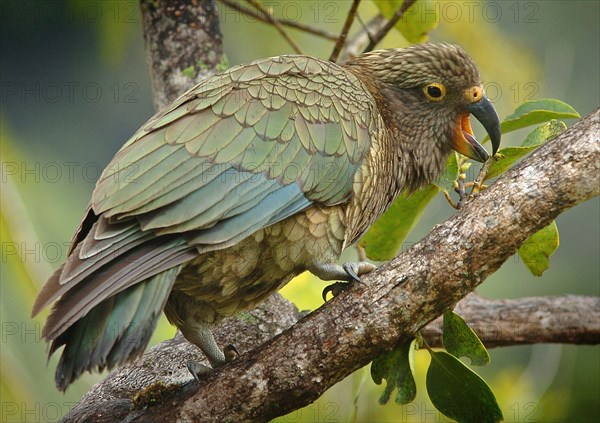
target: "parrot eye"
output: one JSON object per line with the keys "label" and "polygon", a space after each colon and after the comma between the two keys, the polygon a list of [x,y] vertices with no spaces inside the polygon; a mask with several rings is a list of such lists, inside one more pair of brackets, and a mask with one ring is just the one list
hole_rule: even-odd
{"label": "parrot eye", "polygon": [[432,101],[439,101],[443,99],[446,93],[446,89],[444,85],[439,83],[433,83],[426,85],[423,89],[424,94],[426,98]]}

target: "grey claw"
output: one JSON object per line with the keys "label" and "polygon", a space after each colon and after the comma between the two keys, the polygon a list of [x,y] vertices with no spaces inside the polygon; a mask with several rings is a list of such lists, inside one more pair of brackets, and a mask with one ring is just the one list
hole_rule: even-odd
{"label": "grey claw", "polygon": [[352,279],[352,280],[364,285],[364,283],[361,278],[357,273],[355,269],[355,267],[356,267],[354,263],[346,263],[342,265],[342,266],[345,271]]}
{"label": "grey claw", "polygon": [[206,375],[207,374],[213,370],[209,367],[198,362],[194,360],[188,360],[187,363],[187,367],[189,371],[196,381],[200,382],[200,376]]}

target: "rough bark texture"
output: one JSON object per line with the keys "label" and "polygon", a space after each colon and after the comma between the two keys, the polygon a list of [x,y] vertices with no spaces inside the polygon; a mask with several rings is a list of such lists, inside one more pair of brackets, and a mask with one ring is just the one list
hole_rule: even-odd
{"label": "rough bark texture", "polygon": [[222,48],[222,39],[215,2],[200,0],[140,0],[145,41],[151,76],[155,109],[160,110],[188,89],[219,69],[227,67]]}
{"label": "rough bark texture", "polygon": [[[410,337],[454,305],[501,266],[530,235],[548,224],[561,212],[598,194],[600,189],[599,109],[541,148],[505,175],[453,217],[437,227],[421,242],[365,278],[366,287],[356,285],[277,336],[250,351],[252,347],[267,339],[269,326],[275,333],[294,321],[284,319],[294,311],[277,309],[284,306],[276,296],[258,310],[258,332],[252,340],[247,340],[253,326],[220,328],[218,342],[230,342],[232,337],[244,353],[234,362],[210,374],[199,384],[186,375],[184,364],[189,357],[200,355],[183,341],[169,340],[147,353],[142,362],[124,367],[93,388],[63,421],[74,421],[123,419],[129,421],[265,421],[311,403],[327,389],[374,358]],[[488,346],[536,342],[600,343],[600,299],[580,297],[555,297],[497,301],[474,298],[459,313],[474,325]],[[150,393],[162,392],[153,406],[132,408],[131,396],[158,380],[176,384],[172,389],[148,391],[137,404],[151,404]],[[440,331],[434,327],[425,331],[435,344]],[[237,324],[247,323],[255,318],[247,317],[237,318]],[[236,318],[227,323],[235,326]]]}
{"label": "rough bark texture", "polygon": [[[265,421],[309,404],[336,382],[410,336],[456,304],[502,264],[528,236],[546,225],[561,212],[598,194],[600,180],[599,112],[596,111],[512,170],[448,221],[434,229],[423,241],[364,279],[367,286],[356,286],[296,323],[299,317],[297,310],[276,294],[254,311],[226,321],[214,334],[221,345],[234,341],[242,354],[238,360],[210,374],[199,384],[192,379],[184,365],[188,359],[203,360],[199,350],[178,336],[151,349],[139,361],[120,368],[94,387],[63,420],[70,422],[97,421]],[[221,35],[213,1],[181,0],[141,0],[144,28],[157,109],[162,107],[222,65]],[[509,300],[486,300],[472,294],[460,303],[459,313],[470,323],[488,346],[544,342],[600,343],[600,299],[574,296]],[[435,321],[422,330],[431,345],[439,345],[439,321]],[[191,66],[198,72],[192,79],[181,71]]]}

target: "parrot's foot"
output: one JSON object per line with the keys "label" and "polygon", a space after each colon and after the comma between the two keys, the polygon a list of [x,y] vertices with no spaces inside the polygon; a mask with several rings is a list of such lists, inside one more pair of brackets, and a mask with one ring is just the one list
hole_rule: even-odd
{"label": "parrot's foot", "polygon": [[341,265],[326,263],[319,263],[309,269],[313,274],[324,280],[340,280],[344,282],[337,282],[326,287],[321,294],[325,302],[327,294],[331,293],[334,297],[351,286],[353,282],[363,283],[361,276],[371,272],[377,267],[368,262],[362,261],[360,262],[351,262]]}
{"label": "parrot's foot", "polygon": [[230,362],[236,359],[239,355],[239,353],[235,346],[230,344],[223,351],[224,358],[224,362],[217,365],[216,366],[211,364],[213,367],[207,366],[197,361],[193,360],[188,360],[187,367],[189,371],[196,381],[200,382],[200,378],[205,375],[211,372],[215,368],[219,367],[226,363]]}
{"label": "parrot's foot", "polygon": [[220,367],[225,364],[236,359],[239,354],[234,345],[229,345],[222,351],[218,346],[208,326],[204,324],[198,324],[182,327],[180,328],[183,335],[189,341],[200,348],[210,363],[210,367],[193,360],[188,360],[187,365],[188,369],[194,378],[199,381],[199,377],[204,375],[216,368]]}
{"label": "parrot's foot", "polygon": [[368,262],[363,261],[359,262],[351,262],[341,265],[330,263],[318,263],[312,266],[309,270],[313,274],[323,280],[339,280],[349,282],[356,282],[363,283],[360,276],[371,272],[376,269],[376,266]]}

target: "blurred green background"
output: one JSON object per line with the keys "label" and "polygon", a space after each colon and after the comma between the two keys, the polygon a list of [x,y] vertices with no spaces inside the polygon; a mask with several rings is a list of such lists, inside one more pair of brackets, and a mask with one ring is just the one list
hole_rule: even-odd
{"label": "blurred green background", "polygon": [[[46,312],[32,320],[29,315],[36,291],[65,257],[68,242],[82,215],[98,175],[118,148],[154,112],[137,1],[101,1],[71,0],[38,2],[0,1],[1,89],[0,129],[2,164],[1,221],[1,420],[7,422],[30,421],[56,421],[102,376],[86,374],[63,395],[55,390],[53,380],[56,356],[46,363],[46,345],[39,337]],[[438,27],[431,32],[431,40],[460,43],[478,63],[490,98],[494,101],[502,119],[524,100],[551,97],[568,102],[584,116],[599,105],[600,2],[596,1],[431,2],[416,13],[437,13]],[[600,422],[600,347],[538,345],[491,350],[492,364],[479,370],[494,389],[507,421],[572,422]],[[542,278],[534,278],[515,256],[481,286],[480,293],[494,298],[570,294],[600,295],[600,202],[596,198],[558,217],[561,245],[551,260],[551,267]],[[313,405],[281,418],[277,421],[446,421],[421,393],[410,406],[380,405],[376,401],[383,388],[370,381],[368,366],[335,386]],[[231,65],[258,58],[292,52],[273,29],[219,5],[225,50]],[[276,16],[296,19],[336,33],[341,29],[350,1],[286,1],[268,1]],[[321,304],[320,293],[325,284],[305,274],[286,287],[282,293],[303,309],[315,309]],[[406,247],[419,240],[436,224],[454,213],[441,196],[431,205],[407,241]],[[332,42],[289,30],[307,54],[327,58],[332,50]],[[429,358],[427,353],[417,353],[417,375],[419,391],[424,393],[424,374]],[[163,319],[152,343],[174,336],[175,330]],[[365,21],[377,14],[375,5],[365,0],[359,11]],[[408,43],[396,32],[387,37],[382,47],[402,46]],[[525,132],[517,132],[504,140],[504,145],[519,144]]]}

